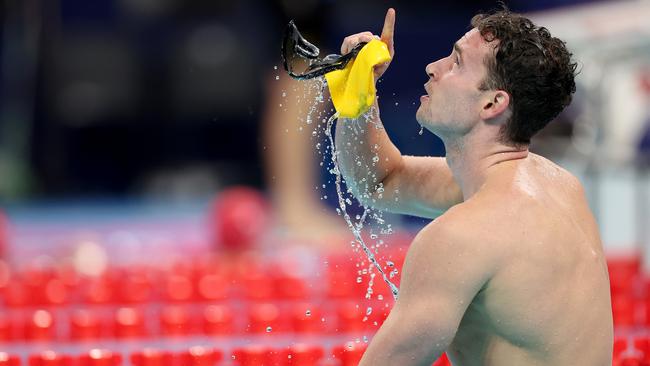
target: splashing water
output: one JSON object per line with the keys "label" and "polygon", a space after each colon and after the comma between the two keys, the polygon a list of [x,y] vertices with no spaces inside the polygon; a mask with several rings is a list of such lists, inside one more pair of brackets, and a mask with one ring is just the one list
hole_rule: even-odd
{"label": "splashing water", "polygon": [[[361,229],[370,209],[364,207],[364,211],[357,224],[354,224],[346,210],[346,202],[341,187],[342,176],[338,167],[337,157],[338,153],[336,150],[332,134],[332,129],[334,121],[338,119],[338,113],[334,113],[327,121],[325,133],[329,140],[333,167],[332,172],[335,176],[335,184],[338,197],[339,207],[342,214],[349,228],[352,232],[356,241],[360,246],[372,264],[381,274],[384,280],[389,287],[395,300],[397,300],[399,290],[396,285],[392,283],[383,269],[376,259],[370,248],[365,243],[361,235]],[[369,294],[373,290],[369,288]]]}

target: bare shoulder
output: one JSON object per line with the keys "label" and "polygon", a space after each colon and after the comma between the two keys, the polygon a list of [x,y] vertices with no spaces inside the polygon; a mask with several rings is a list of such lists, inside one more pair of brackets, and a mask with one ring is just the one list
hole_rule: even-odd
{"label": "bare shoulder", "polygon": [[462,266],[474,266],[479,267],[488,272],[499,265],[500,251],[494,246],[501,241],[500,235],[490,225],[490,208],[478,200],[469,200],[453,207],[429,224],[418,233],[409,252],[410,257],[418,256],[422,258],[434,256],[439,260],[446,260]]}
{"label": "bare shoulder", "polygon": [[585,191],[579,179],[571,173],[551,160],[539,155],[531,153],[530,155],[532,168],[543,175],[547,179],[559,184],[566,189],[583,192]]}
{"label": "bare shoulder", "polygon": [[410,298],[410,293],[424,299],[434,299],[439,302],[449,298],[449,308],[455,308],[461,303],[463,309],[497,272],[501,266],[505,257],[500,250],[495,249],[486,238],[493,234],[486,231],[479,213],[472,209],[473,204],[465,202],[455,206],[422,229],[414,239],[408,251],[403,270],[400,297]]}

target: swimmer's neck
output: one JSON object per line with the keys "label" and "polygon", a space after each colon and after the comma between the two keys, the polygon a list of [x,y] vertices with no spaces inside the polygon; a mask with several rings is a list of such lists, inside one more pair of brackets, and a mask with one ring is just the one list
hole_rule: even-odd
{"label": "swimmer's neck", "polygon": [[489,171],[499,164],[510,161],[520,160],[526,158],[529,153],[528,146],[516,147],[508,145],[498,142],[496,138],[486,139],[485,136],[478,136],[470,134],[453,139],[444,139],[446,154],[446,160],[456,181],[461,188],[463,194],[464,200],[468,199],[481,189],[487,180]]}

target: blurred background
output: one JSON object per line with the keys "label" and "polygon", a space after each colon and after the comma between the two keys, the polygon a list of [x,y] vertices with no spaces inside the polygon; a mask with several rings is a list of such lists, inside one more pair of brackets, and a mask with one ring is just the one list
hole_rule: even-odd
{"label": "blurred background", "polygon": [[[9,207],[45,202],[110,201],[139,198],[170,201],[204,200],[230,185],[247,185],[263,190],[280,208],[280,217],[295,217],[318,208],[324,195],[321,183],[329,179],[317,170],[313,156],[300,159],[294,155],[310,155],[316,142],[304,122],[307,109],[287,109],[287,105],[309,104],[285,92],[301,87],[284,79],[279,57],[280,39],[288,19],[294,19],[307,37],[327,52],[337,52],[343,36],[363,30],[380,31],[385,8],[392,5],[398,12],[396,37],[397,57],[379,89],[387,128],[404,153],[442,155],[445,151],[434,136],[418,136],[414,116],[424,76],[423,65],[447,54],[451,43],[466,31],[472,14],[496,7],[493,1],[460,1],[453,4],[433,4],[426,1],[254,1],[113,0],[89,3],[77,0],[51,1],[2,1],[0,97],[0,201]],[[566,41],[580,63],[579,90],[571,107],[537,139],[533,149],[562,163],[582,178],[601,224],[606,245],[617,247],[648,242],[645,218],[648,192],[645,170],[650,143],[648,135],[648,28],[643,20],[649,10],[647,1],[602,1],[574,0],[534,1],[518,0],[505,2],[512,10],[527,13]],[[286,201],[311,202],[308,210],[298,203]]]}
{"label": "blurred background", "polygon": [[[397,9],[396,57],[378,87],[384,125],[404,155],[444,155],[442,143],[430,134],[420,135],[415,113],[425,80],[424,65],[448,54],[454,41],[467,32],[472,15],[497,7],[495,0],[460,0],[455,2],[328,0],[110,0],[0,0],[0,204],[5,212],[0,218],[0,252],[17,268],[38,258],[40,265],[61,259],[77,263],[77,269],[98,273],[110,262],[163,261],[166,250],[194,254],[209,248],[260,244],[275,250],[280,246],[263,235],[271,230],[285,241],[318,241],[317,247],[348,247],[351,236],[336,211],[335,189],[325,163],[327,159],[322,119],[332,114],[328,101],[318,102],[319,85],[291,81],[284,74],[280,59],[281,36],[289,19],[294,19],[304,36],[321,48],[322,54],[337,53],[344,36],[366,30],[380,33],[387,7]],[[579,63],[578,90],[571,106],[535,138],[531,149],[557,162],[581,178],[602,232],[607,253],[636,253],[632,272],[637,274],[650,240],[650,27],[650,1],[514,0],[504,2],[511,10],[524,13],[565,41]],[[426,222],[412,218],[388,217],[411,233]]]}

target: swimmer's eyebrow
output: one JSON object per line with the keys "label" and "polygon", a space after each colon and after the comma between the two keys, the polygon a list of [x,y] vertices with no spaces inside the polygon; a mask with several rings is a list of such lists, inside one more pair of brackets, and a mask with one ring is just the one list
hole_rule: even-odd
{"label": "swimmer's eyebrow", "polygon": [[455,42],[453,47],[454,49],[458,54],[461,60],[463,59],[462,54],[463,53],[462,50],[459,45],[458,42]]}

